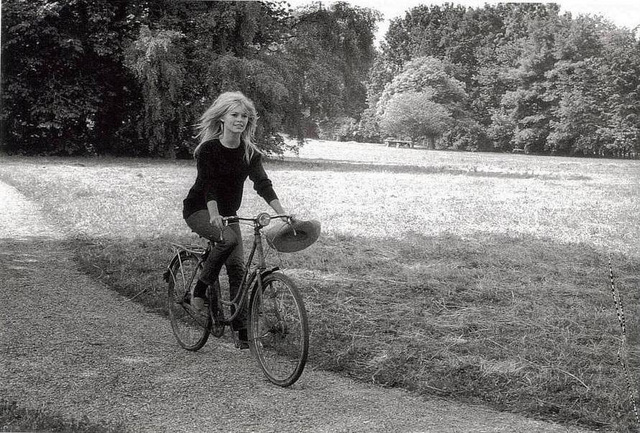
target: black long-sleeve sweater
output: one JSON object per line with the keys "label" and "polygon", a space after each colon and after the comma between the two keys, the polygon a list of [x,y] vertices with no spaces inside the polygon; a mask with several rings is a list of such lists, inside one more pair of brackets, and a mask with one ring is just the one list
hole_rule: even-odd
{"label": "black long-sleeve sweater", "polygon": [[203,143],[197,157],[197,176],[195,182],[183,203],[183,215],[185,219],[198,210],[207,209],[207,201],[216,200],[220,216],[234,216],[241,205],[245,180],[249,177],[253,181],[255,191],[268,203],[278,198],[268,177],[263,167],[261,155],[256,153],[248,164],[244,158],[244,143],[235,149],[225,148],[217,138]]}

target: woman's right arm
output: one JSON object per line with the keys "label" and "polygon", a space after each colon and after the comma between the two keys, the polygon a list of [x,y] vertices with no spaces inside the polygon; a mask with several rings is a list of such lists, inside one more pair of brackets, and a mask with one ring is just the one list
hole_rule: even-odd
{"label": "woman's right arm", "polygon": [[201,182],[202,187],[210,217],[210,223],[215,227],[219,229],[221,233],[224,227],[222,218],[219,213],[214,185],[214,171],[209,147],[203,146],[196,159],[197,163],[198,180]]}

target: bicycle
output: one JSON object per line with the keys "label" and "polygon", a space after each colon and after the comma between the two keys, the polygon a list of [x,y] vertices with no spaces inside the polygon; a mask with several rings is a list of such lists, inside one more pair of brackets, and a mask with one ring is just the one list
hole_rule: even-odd
{"label": "bicycle", "polygon": [[[284,387],[292,385],[301,376],[308,357],[309,333],[307,313],[297,287],[291,279],[279,271],[278,267],[267,268],[261,231],[275,219],[291,222],[291,217],[284,215],[271,216],[262,212],[256,218],[234,217],[224,218],[225,224],[244,223],[253,225],[253,244],[247,260],[241,285],[235,297],[231,299],[226,290],[221,289],[220,281],[207,289],[206,302],[208,314],[204,315],[190,306],[190,300],[200,272],[212,246],[210,241],[206,248],[200,246],[172,244],[177,250],[165,273],[165,279],[168,284],[168,299],[169,315],[173,332],[179,344],[187,350],[196,351],[205,345],[210,335],[220,338],[224,333],[224,327],[229,326],[245,307],[248,317],[248,329],[249,347],[265,375],[272,383]],[[237,345],[238,341],[234,332],[231,333]],[[254,257],[257,263],[253,267]]]}

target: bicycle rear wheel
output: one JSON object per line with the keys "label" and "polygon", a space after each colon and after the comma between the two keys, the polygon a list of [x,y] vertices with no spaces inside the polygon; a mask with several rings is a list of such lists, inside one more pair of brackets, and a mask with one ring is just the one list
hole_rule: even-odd
{"label": "bicycle rear wheel", "polygon": [[169,315],[173,332],[179,344],[184,348],[191,351],[196,351],[203,347],[208,339],[211,326],[211,314],[203,314],[191,307],[190,302],[193,288],[197,281],[197,275],[201,269],[197,255],[186,251],[182,251],[174,259],[169,269],[168,288],[168,305]]}
{"label": "bicycle rear wheel", "polygon": [[251,299],[249,335],[250,348],[257,359],[263,372],[272,383],[284,387],[289,386],[296,382],[302,373],[308,357],[309,335],[307,314],[300,295],[294,283],[285,275],[278,273],[272,273],[263,280],[262,291],[256,286]]}

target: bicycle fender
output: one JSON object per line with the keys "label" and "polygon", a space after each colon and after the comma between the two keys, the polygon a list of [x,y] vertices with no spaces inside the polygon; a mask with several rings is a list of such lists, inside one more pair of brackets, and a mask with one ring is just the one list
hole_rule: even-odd
{"label": "bicycle fender", "polygon": [[261,273],[261,277],[263,278],[279,270],[280,268],[276,266],[266,270]]}
{"label": "bicycle fender", "polygon": [[[281,268],[277,267],[273,267],[263,271],[260,275],[262,280],[263,279],[269,275],[279,270]],[[256,272],[252,274],[249,286],[253,288],[257,281],[256,276]]]}
{"label": "bicycle fender", "polygon": [[175,254],[168,266],[163,274],[163,278],[165,282],[169,283],[171,276],[171,269],[174,265],[175,263],[180,261],[180,255],[186,252],[188,254],[194,254],[188,251],[182,251],[176,254]]}
{"label": "bicycle fender", "polygon": [[172,259],[163,274],[163,280],[168,283],[170,281],[171,275],[171,269],[173,266],[178,260],[178,254],[176,254]]}

